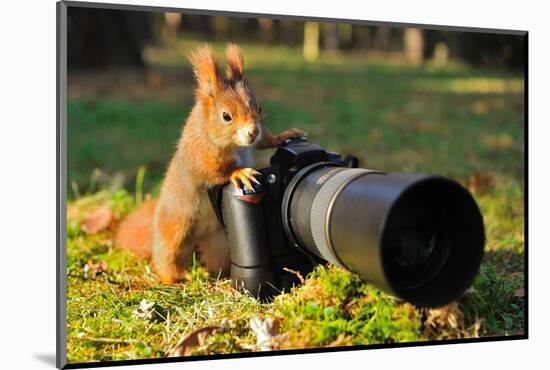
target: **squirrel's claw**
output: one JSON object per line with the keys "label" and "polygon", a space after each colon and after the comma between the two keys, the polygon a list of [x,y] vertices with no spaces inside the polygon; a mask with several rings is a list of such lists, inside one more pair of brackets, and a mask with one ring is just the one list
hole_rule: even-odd
{"label": "squirrel's claw", "polygon": [[239,182],[243,184],[248,190],[253,190],[253,187],[251,181],[255,182],[255,183],[259,184],[258,180],[255,177],[255,175],[259,175],[260,173],[254,169],[250,168],[241,168],[233,171],[230,176],[230,180],[236,188],[240,189]]}

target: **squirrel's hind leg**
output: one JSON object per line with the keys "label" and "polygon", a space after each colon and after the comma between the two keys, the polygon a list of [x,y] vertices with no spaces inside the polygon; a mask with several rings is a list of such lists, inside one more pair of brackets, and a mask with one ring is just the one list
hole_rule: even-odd
{"label": "squirrel's hind leg", "polygon": [[159,276],[162,283],[167,284],[172,284],[176,283],[184,278],[184,274],[188,267],[195,245],[189,238],[189,232],[191,228],[191,222],[187,221],[182,217],[177,215],[170,216],[162,210],[158,210],[153,228],[153,240],[152,261],[156,271]]}

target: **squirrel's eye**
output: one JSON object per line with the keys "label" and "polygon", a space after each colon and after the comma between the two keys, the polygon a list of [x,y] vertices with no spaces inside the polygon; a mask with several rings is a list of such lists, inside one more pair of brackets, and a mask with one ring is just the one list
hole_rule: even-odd
{"label": "squirrel's eye", "polygon": [[230,114],[226,112],[223,112],[222,115],[224,121],[229,122],[233,119],[232,118]]}
{"label": "squirrel's eye", "polygon": [[259,106],[258,111],[261,115],[262,112],[262,108],[263,107]]}
{"label": "squirrel's eye", "polygon": [[226,122],[230,122],[232,119],[231,115],[229,113],[225,112],[223,112],[222,115],[223,120]]}

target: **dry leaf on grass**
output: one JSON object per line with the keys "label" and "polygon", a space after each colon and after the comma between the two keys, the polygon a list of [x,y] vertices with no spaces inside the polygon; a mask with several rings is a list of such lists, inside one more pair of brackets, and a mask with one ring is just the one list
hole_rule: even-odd
{"label": "dry leaf on grass", "polygon": [[521,288],[514,291],[514,297],[524,297],[525,294],[524,289],[525,288]]}
{"label": "dry leaf on grass", "polygon": [[169,351],[168,357],[190,356],[194,348],[199,346],[203,346],[207,338],[212,335],[219,334],[223,333],[225,330],[225,326],[207,326],[195,330],[186,335],[178,344]]}
{"label": "dry leaf on grass", "polygon": [[424,328],[423,335],[432,339],[468,338],[476,338],[480,337],[482,326],[484,320],[481,318],[477,318],[473,324],[467,326],[464,319],[464,315],[459,306],[458,303],[455,302],[439,308],[427,309],[425,312],[426,318],[424,322]]}
{"label": "dry leaf on grass", "polygon": [[468,179],[466,186],[471,192],[480,192],[494,185],[496,180],[494,174],[490,172],[473,172]]}
{"label": "dry leaf on grass", "polygon": [[424,335],[428,337],[436,336],[437,339],[455,337],[462,337],[464,329],[464,316],[457,303],[455,302],[445,306],[426,310],[426,319],[424,323]]}
{"label": "dry leaf on grass", "polygon": [[106,206],[103,206],[96,209],[85,218],[80,224],[80,228],[88,235],[95,234],[106,229],[114,222],[114,218],[110,208]]}
{"label": "dry leaf on grass", "polygon": [[108,265],[106,261],[101,261],[95,264],[92,260],[88,260],[87,264],[84,267],[84,274],[86,278],[89,276],[93,278],[94,278],[99,274],[103,272],[106,272],[107,270]]}

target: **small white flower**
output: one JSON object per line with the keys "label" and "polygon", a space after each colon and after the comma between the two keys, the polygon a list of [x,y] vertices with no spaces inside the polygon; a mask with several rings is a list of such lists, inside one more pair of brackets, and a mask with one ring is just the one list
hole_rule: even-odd
{"label": "small white flower", "polygon": [[135,319],[136,318],[147,320],[151,320],[152,319],[155,312],[153,308],[154,307],[156,303],[154,302],[149,302],[145,299],[143,299],[140,303],[140,307],[133,311],[132,315]]}
{"label": "small white flower", "polygon": [[278,334],[279,325],[277,321],[269,317],[263,320],[257,317],[253,317],[250,321],[250,327],[256,337],[256,347],[261,351],[270,351],[273,349],[272,338]]}

